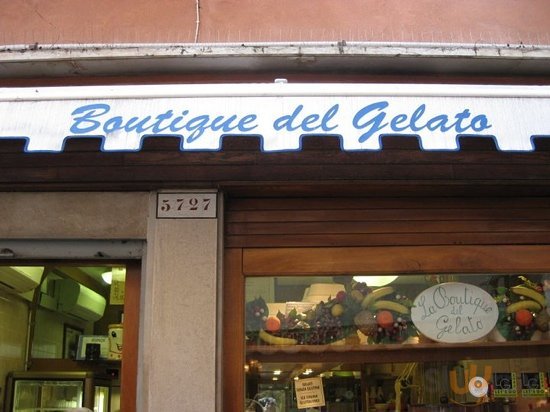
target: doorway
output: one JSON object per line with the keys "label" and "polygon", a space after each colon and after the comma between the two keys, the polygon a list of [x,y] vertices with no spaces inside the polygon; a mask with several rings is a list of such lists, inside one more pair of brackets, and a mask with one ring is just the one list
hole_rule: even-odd
{"label": "doorway", "polygon": [[[4,347],[12,349],[2,355],[6,361],[1,363],[0,374],[2,385],[6,382],[3,393],[4,410],[16,411],[35,402],[49,402],[48,406],[65,408],[86,406],[97,412],[136,411],[136,399],[139,313],[141,286],[141,262],[136,260],[32,260],[2,261],[0,267],[0,313],[2,328],[0,336]],[[16,393],[16,377],[34,377],[38,381],[59,383],[62,376],[73,376],[78,373],[83,373],[94,382],[99,382],[107,391],[100,397],[99,385],[91,394],[84,393],[88,383],[80,391],[72,389],[38,391],[37,385],[21,386],[22,392]],[[26,399],[21,398],[23,391]]]}

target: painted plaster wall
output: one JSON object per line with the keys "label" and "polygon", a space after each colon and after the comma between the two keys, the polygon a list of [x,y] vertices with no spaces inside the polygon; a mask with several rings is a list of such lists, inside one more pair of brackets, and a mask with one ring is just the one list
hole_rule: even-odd
{"label": "painted plaster wall", "polygon": [[144,314],[142,379],[144,391],[138,387],[138,402],[143,406],[141,411],[215,411],[216,397],[216,287],[217,223],[217,219],[173,220],[161,220],[151,219],[148,239],[147,276],[144,287],[145,295],[145,307],[150,309]]}
{"label": "painted plaster wall", "polygon": [[25,44],[108,43],[164,43],[279,41],[406,41],[475,43],[550,44],[548,24],[550,16],[550,2],[546,0],[465,0],[458,2],[438,0],[416,0],[412,1],[394,0],[348,0],[344,1],[322,0],[297,2],[292,0],[267,1],[263,0],[158,0],[154,2],[143,0],[122,0],[115,2],[108,0],[87,1],[61,0],[16,0],[2,3],[0,43],[6,45]]}
{"label": "painted plaster wall", "polygon": [[0,228],[0,238],[10,239],[145,239],[147,230],[148,201],[149,193],[117,193],[105,192],[85,193],[81,192],[65,193],[22,193],[0,193],[0,216],[2,216],[2,224]]}
{"label": "painted plaster wall", "polygon": [[[140,335],[140,353],[138,367],[138,411],[214,411],[216,399],[216,347],[217,307],[216,300],[218,223],[216,219],[176,220],[159,220],[155,219],[156,193],[0,193],[0,212],[4,217],[0,232],[0,239],[147,239],[145,265],[142,269],[142,295]],[[23,357],[22,344],[16,344]]]}

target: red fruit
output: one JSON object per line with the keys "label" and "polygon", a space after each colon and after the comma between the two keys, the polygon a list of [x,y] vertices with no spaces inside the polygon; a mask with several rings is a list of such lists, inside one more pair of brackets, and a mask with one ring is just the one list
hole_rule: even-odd
{"label": "red fruit", "polygon": [[343,302],[346,296],[346,292],[342,290],[337,293],[335,298],[336,300],[337,301],[341,303],[342,302]]}
{"label": "red fruit", "polygon": [[394,319],[393,315],[390,311],[386,310],[381,310],[377,312],[376,316],[376,320],[379,326],[385,329],[389,329],[393,328],[394,323]]}
{"label": "red fruit", "polygon": [[515,320],[518,325],[523,326],[530,326],[533,321],[533,315],[529,310],[525,309],[519,309],[515,314]]}
{"label": "red fruit", "polygon": [[276,332],[280,330],[281,326],[281,322],[279,318],[275,316],[270,316],[266,319],[265,324],[265,330],[269,332]]}

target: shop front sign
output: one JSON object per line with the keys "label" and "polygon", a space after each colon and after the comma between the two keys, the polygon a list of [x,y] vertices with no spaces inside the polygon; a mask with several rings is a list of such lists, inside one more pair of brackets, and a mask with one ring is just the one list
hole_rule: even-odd
{"label": "shop front sign", "polygon": [[460,139],[473,136],[492,139],[500,151],[534,151],[533,138],[550,137],[550,86],[403,85],[339,84],[227,84],[223,85],[188,85],[0,89],[0,139],[25,139],[27,152],[62,152],[67,139],[88,138],[101,138],[103,151],[140,151],[145,138],[179,138],[181,151],[222,151],[223,140],[238,136],[252,136],[261,140],[261,149],[266,152],[295,151],[302,148],[302,139],[311,136],[331,136],[339,139],[343,151],[374,151],[383,149],[383,136],[407,136],[418,140],[420,148],[427,151],[460,151]]}
{"label": "shop front sign", "polygon": [[416,328],[423,334],[434,341],[450,343],[468,342],[480,339],[487,335],[496,325],[499,313],[497,305],[493,297],[481,288],[468,284],[456,282],[435,285],[423,291],[415,298],[411,313],[411,318]]}

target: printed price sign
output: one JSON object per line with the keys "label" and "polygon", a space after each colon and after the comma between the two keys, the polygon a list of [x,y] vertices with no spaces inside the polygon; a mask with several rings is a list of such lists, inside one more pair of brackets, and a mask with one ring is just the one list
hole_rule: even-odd
{"label": "printed price sign", "polygon": [[545,397],[544,378],[544,373],[540,372],[533,373],[521,373],[521,391],[522,397]]}
{"label": "printed price sign", "polygon": [[159,193],[157,199],[157,218],[187,219],[208,218],[216,218],[217,214],[217,193],[198,193]]}
{"label": "printed price sign", "polygon": [[516,373],[493,373],[493,383],[494,389],[493,396],[496,398],[513,398],[517,397]]}
{"label": "printed price sign", "polygon": [[110,290],[110,299],[109,301],[111,305],[124,305],[125,293],[125,287],[126,269],[123,267],[118,268],[113,266],[111,273],[112,273],[112,280]]}
{"label": "printed price sign", "polygon": [[325,406],[325,401],[322,378],[318,377],[314,377],[312,378],[302,379],[295,381],[295,389],[298,409],[304,409],[312,407],[316,407]]}

